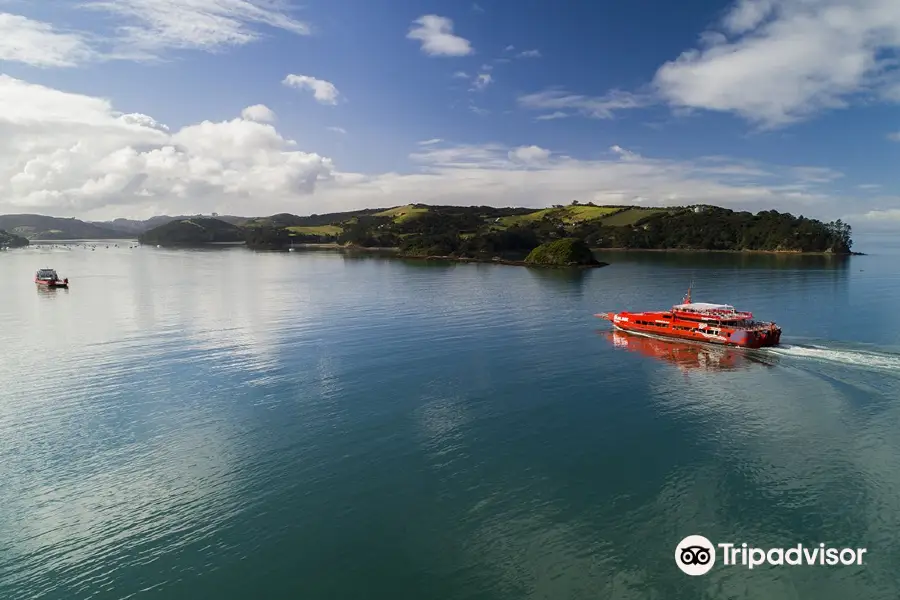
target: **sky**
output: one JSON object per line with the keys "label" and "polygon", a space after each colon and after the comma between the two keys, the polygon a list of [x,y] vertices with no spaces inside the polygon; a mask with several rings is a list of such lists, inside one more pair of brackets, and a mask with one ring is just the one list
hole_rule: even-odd
{"label": "sky", "polygon": [[572,201],[649,206],[711,204],[742,210],[777,210],[825,220],[843,218],[857,230],[900,230],[900,3],[896,0],[671,0],[553,2],[546,0],[157,0],[0,0],[0,213],[36,213],[96,220],[215,212],[247,216],[289,212],[302,215],[414,203],[542,207]]}

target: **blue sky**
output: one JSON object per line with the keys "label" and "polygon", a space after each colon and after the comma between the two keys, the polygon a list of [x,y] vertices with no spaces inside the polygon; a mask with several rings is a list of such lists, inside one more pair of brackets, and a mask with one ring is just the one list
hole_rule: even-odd
{"label": "blue sky", "polygon": [[843,216],[864,227],[900,226],[900,188],[894,175],[900,156],[900,77],[894,65],[900,40],[900,4],[892,0],[739,0],[735,2],[607,2],[354,0],[293,3],[263,0],[103,0],[79,2],[0,0],[0,130],[9,140],[0,147],[0,210],[93,217],[200,211],[258,214],[285,210],[299,214],[410,202],[541,206],[572,199],[602,203],[683,204],[702,202],[753,210],[773,208],[825,218]]}

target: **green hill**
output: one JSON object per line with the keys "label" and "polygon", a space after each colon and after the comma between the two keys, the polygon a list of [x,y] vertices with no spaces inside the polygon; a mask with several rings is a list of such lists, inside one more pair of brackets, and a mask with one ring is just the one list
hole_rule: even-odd
{"label": "green hill", "polygon": [[62,218],[31,214],[12,214],[8,215],[0,215],[0,229],[30,239],[53,240],[76,239],[125,239],[135,237],[131,233],[71,218]]}
{"label": "green hill", "polygon": [[295,243],[335,243],[369,247],[399,247],[402,253],[415,256],[434,255],[480,258],[498,257],[519,260],[539,245],[563,238],[577,238],[594,248],[672,249],[849,253],[852,246],[850,226],[839,221],[828,223],[775,211],[765,211],[755,214],[710,206],[674,207],[599,206],[574,204],[541,209],[408,205],[393,208],[318,216],[314,222],[302,217],[292,220],[286,228]]}
{"label": "green hill", "polygon": [[170,245],[191,245],[211,243],[240,242],[245,241],[245,229],[216,218],[206,217],[194,217],[188,219],[178,220],[169,222],[141,234],[138,239],[141,244]]}
{"label": "green hill", "polygon": [[[346,246],[397,249],[407,256],[450,256],[462,258],[522,261],[537,246],[568,238],[581,240],[591,248],[670,249],[849,253],[852,247],[850,226],[840,221],[828,223],[776,211],[742,212],[711,206],[669,207],[600,206],[574,203],[538,209],[514,207],[408,205],[304,216],[282,213],[265,217],[157,217],[143,221],[116,220],[109,223],[134,229],[153,223],[159,224],[140,234],[141,243],[162,244],[194,244],[244,241],[252,247],[277,249],[299,244],[336,244]],[[5,223],[32,229],[25,233],[6,227],[13,234],[35,236],[34,229],[40,227],[45,235],[80,237],[116,237],[123,233],[72,219],[57,219],[35,215],[8,215],[0,218],[0,228]]]}
{"label": "green hill", "polygon": [[533,249],[528,255],[524,261],[529,264],[548,266],[581,266],[598,265],[599,261],[595,259],[589,247],[583,240],[576,238],[564,238],[543,244]]}
{"label": "green hill", "polygon": [[27,238],[13,234],[3,230],[0,230],[0,248],[5,247],[21,247],[29,245],[29,241]]}

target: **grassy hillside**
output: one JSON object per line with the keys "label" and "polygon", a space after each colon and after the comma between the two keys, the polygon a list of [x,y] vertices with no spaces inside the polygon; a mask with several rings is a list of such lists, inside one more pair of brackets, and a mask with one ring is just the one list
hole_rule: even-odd
{"label": "grassy hillside", "polygon": [[849,226],[839,221],[831,223],[770,211],[753,214],[708,206],[672,207],[599,206],[574,204],[540,209],[486,207],[482,206],[434,206],[419,204],[319,215],[299,216],[286,213],[242,220],[238,225],[219,219],[197,217],[168,222],[141,235],[143,243],[198,243],[245,240],[249,246],[264,248],[283,248],[293,244],[327,243],[367,247],[395,247],[407,255],[435,255],[519,260],[539,246],[563,239],[576,239],[594,248],[756,250],[848,253],[852,245]]}
{"label": "grassy hillside", "polygon": [[187,219],[172,221],[141,234],[138,238],[141,244],[174,245],[187,245],[209,243],[232,242],[243,242],[245,238],[245,229],[215,218],[205,217],[195,217]]}
{"label": "grassy hillside", "polygon": [[[132,234],[137,235],[154,228],[173,221],[189,219],[200,215],[188,216],[190,215],[172,216],[162,215],[164,216],[157,216],[144,220],[135,220],[119,218],[111,221],[95,222],[90,223],[102,227]],[[239,226],[244,224],[249,218],[243,217],[214,215],[214,218]]]}
{"label": "grassy hillside", "polygon": [[374,216],[381,217],[390,217],[394,223],[401,223],[419,217],[428,212],[429,208],[422,205],[405,205],[374,213]]}

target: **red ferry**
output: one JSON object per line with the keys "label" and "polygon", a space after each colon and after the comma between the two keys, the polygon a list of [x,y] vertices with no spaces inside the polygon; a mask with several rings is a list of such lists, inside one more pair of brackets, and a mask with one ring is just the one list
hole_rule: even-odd
{"label": "red ferry", "polygon": [[40,269],[36,272],[34,280],[36,284],[48,287],[49,288],[68,288],[68,278],[60,279],[55,270],[47,268],[45,269]]}
{"label": "red ferry", "polygon": [[615,328],[624,331],[734,346],[752,348],[758,348],[779,345],[781,330],[774,322],[764,322],[755,320],[752,313],[736,310],[733,306],[725,304],[696,303],[691,301],[691,292],[690,287],[682,303],[674,306],[668,311],[599,313],[594,316],[611,321]]}

